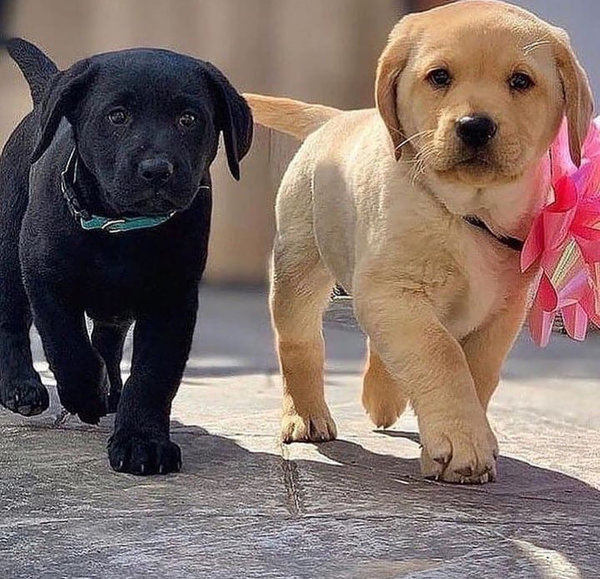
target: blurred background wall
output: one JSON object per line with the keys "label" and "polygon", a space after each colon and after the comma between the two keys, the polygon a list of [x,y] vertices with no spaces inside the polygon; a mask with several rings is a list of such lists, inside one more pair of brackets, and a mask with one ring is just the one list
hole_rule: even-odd
{"label": "blurred background wall", "polygon": [[[0,0],[0,25],[12,35],[20,35],[38,44],[62,67],[93,53],[135,46],[165,47],[211,61],[224,71],[238,90],[290,96],[344,108],[373,107],[374,74],[377,58],[393,25],[404,13],[446,3],[437,0]],[[274,231],[274,198],[281,173],[297,146],[293,140],[258,129],[252,151],[242,165],[242,182],[236,183],[229,177],[221,155],[214,166],[215,204],[207,280],[220,283],[260,284],[265,282],[268,257]],[[595,84],[600,77],[600,61],[593,57],[596,44],[593,25],[600,20],[600,2],[589,0],[515,0],[520,4],[567,28]],[[0,55],[0,145],[4,142],[19,120],[29,110],[30,102],[26,84],[6,55]],[[4,14],[5,4],[8,8],[8,18]]]}
{"label": "blurred background wall", "polygon": [[[11,34],[22,36],[41,46],[62,68],[89,54],[135,46],[163,47],[187,53],[211,61],[224,71],[239,90],[293,96],[349,108],[371,106],[375,64],[389,31],[409,5],[400,0],[12,0],[8,27]],[[206,279],[215,282],[256,284],[265,282],[269,252],[274,232],[273,208],[278,176],[297,144],[259,129],[251,154],[243,162],[241,183],[234,183],[220,157],[213,169],[215,206],[208,267]],[[30,102],[26,84],[11,61],[4,54],[0,59],[0,142],[4,142],[20,118],[29,110]]]}

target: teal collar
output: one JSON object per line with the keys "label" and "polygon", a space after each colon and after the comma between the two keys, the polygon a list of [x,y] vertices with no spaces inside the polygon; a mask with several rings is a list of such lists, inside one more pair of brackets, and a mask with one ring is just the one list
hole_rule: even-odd
{"label": "teal collar", "polygon": [[161,225],[175,215],[175,211],[163,216],[116,217],[104,217],[92,214],[83,207],[77,197],[75,187],[77,178],[78,160],[77,148],[74,147],[69,157],[67,164],[60,177],[60,183],[61,191],[71,214],[82,229],[88,231],[99,230],[111,233],[118,233],[151,228]]}
{"label": "teal collar", "polygon": [[117,233],[150,228],[155,227],[169,220],[176,212],[174,211],[165,216],[139,217],[131,217],[113,218],[91,215],[89,219],[85,219],[80,216],[79,222],[82,228],[87,231],[98,230],[102,230],[111,233]]}

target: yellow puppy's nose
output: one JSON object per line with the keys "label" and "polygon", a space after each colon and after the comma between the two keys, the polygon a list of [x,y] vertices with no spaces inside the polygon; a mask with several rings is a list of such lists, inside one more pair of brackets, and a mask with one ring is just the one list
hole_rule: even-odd
{"label": "yellow puppy's nose", "polygon": [[485,146],[495,135],[497,131],[497,125],[492,118],[485,114],[473,114],[475,115],[465,116],[459,119],[456,123],[456,130],[459,137],[465,145],[475,148],[479,148]]}

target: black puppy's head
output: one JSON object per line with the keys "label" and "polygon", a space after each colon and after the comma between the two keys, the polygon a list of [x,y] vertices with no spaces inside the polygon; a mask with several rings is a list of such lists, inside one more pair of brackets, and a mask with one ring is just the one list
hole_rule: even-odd
{"label": "black puppy's head", "polygon": [[72,124],[81,162],[97,183],[102,202],[118,215],[161,215],[187,208],[197,193],[201,182],[217,152],[219,133],[223,134],[229,167],[233,176],[239,180],[239,163],[248,151],[252,140],[252,120],[249,107],[220,71],[211,64],[165,50],[133,49],[91,57],[54,76],[47,89],[41,107],[40,136],[32,158],[35,163],[49,146],[63,116]]}

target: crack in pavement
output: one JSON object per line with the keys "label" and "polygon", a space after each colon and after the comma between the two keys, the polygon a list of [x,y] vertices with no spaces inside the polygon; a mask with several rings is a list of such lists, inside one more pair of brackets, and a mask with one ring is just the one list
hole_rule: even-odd
{"label": "crack in pavement", "polygon": [[295,461],[289,459],[287,450],[282,444],[280,449],[282,461],[281,465],[283,476],[283,481],[286,493],[286,506],[293,517],[298,518],[302,517],[304,513],[303,502],[301,496],[301,491],[298,473],[298,467]]}

